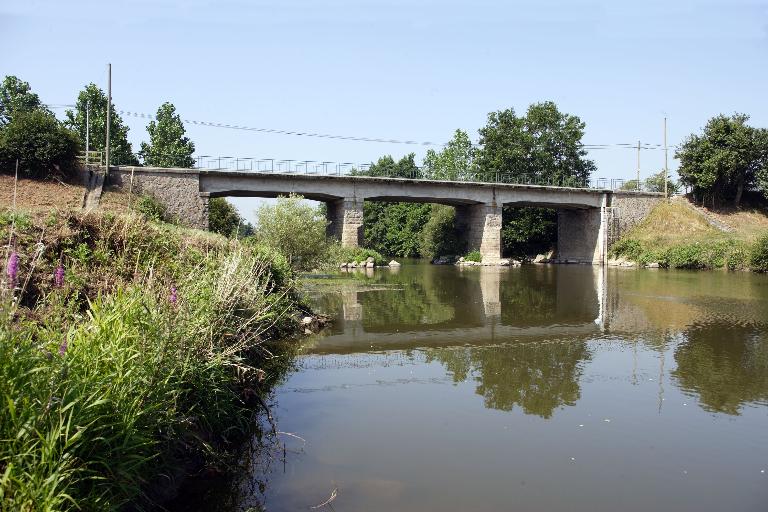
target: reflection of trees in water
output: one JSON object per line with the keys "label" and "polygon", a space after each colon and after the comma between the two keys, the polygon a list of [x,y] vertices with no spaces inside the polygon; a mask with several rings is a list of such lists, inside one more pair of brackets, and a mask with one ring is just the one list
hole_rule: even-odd
{"label": "reflection of trees in water", "polygon": [[517,404],[525,413],[550,418],[557,407],[575,404],[580,397],[579,380],[582,374],[583,362],[592,358],[585,341],[549,341],[544,342],[530,342],[488,347],[468,347],[428,350],[428,359],[440,362],[453,376],[455,382],[467,381],[471,376],[477,384],[476,393],[484,397],[486,407],[510,412]]}
{"label": "reflection of trees in water", "polygon": [[530,279],[517,279],[513,280],[507,280],[500,290],[500,301],[503,306],[501,312],[502,323],[506,325],[539,325],[555,318],[557,302],[557,290],[554,283],[543,280],[532,283]]}
{"label": "reflection of trees in water", "polygon": [[[452,324],[466,324],[468,312],[464,309],[457,311],[457,297],[461,297],[461,304],[471,304],[480,302],[480,291],[477,281],[463,276],[451,275],[448,279],[443,269],[425,265],[417,275],[406,272],[382,275],[389,289],[385,292],[372,292],[362,293],[358,296],[363,308],[363,326],[371,332],[413,329],[419,326],[451,323]],[[482,304],[476,306],[480,310],[472,318],[476,324],[482,318]],[[373,283],[380,276],[375,276]]]}
{"label": "reflection of trees in water", "polygon": [[764,327],[740,326],[727,323],[709,323],[693,326],[685,332],[686,340],[677,347],[674,356],[678,367],[672,372],[682,388],[698,394],[703,408],[709,411],[738,415],[743,404],[751,402],[768,402],[768,340]]}

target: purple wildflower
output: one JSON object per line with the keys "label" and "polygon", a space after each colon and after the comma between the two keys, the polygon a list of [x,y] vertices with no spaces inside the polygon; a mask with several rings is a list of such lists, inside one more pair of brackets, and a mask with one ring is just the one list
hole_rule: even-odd
{"label": "purple wildflower", "polygon": [[177,291],[176,287],[172,285],[170,289],[170,294],[169,299],[168,299],[171,304],[171,305],[176,306],[178,298]]}
{"label": "purple wildflower", "polygon": [[59,265],[56,269],[54,273],[54,285],[57,287],[62,287],[64,284],[64,270],[63,266]]}
{"label": "purple wildflower", "polygon": [[6,272],[10,283],[11,287],[15,287],[17,282],[18,275],[19,259],[18,255],[14,250],[10,255],[8,260]]}
{"label": "purple wildflower", "polygon": [[59,347],[58,352],[59,356],[64,356],[67,350],[68,346],[67,340],[65,339],[61,344]]}

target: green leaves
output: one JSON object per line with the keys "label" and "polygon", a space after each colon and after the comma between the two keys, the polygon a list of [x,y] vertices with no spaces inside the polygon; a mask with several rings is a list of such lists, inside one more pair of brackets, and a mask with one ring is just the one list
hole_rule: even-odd
{"label": "green leaves", "polygon": [[79,143],[76,134],[67,129],[51,114],[43,110],[36,110],[29,112],[17,112],[12,116],[11,121],[0,130],[0,168],[13,169],[17,158],[19,162],[19,169],[22,176],[37,178],[44,178],[57,171],[64,174],[73,168],[79,148]]}
{"label": "green leaves", "polygon": [[310,270],[323,263],[327,252],[326,231],[327,221],[319,210],[304,202],[302,196],[292,195],[288,197],[279,197],[275,205],[263,204],[257,211],[258,222],[254,230],[257,240],[278,251],[287,259],[293,268],[301,270]]}
{"label": "green leaves", "polygon": [[424,178],[428,179],[454,181],[468,181],[475,180],[478,171],[475,161],[475,150],[466,132],[457,129],[452,138],[441,152],[436,152],[432,149],[428,150],[424,161],[422,173]]}
{"label": "green leaves", "polygon": [[675,155],[681,162],[678,172],[683,183],[692,187],[694,198],[708,204],[716,204],[729,201],[738,208],[745,190],[760,189],[768,198],[768,130],[756,128],[746,125],[749,116],[743,114],[734,114],[730,116],[720,115],[709,120],[701,135],[691,134]]}
{"label": "green leaves", "polygon": [[155,121],[151,121],[147,127],[150,143],[142,143],[140,154],[146,165],[154,167],[174,167],[189,168],[194,166],[195,160],[191,157],[195,150],[194,143],[185,135],[185,129],[180,117],[176,112],[173,104],[165,102],[158,109]]}
{"label": "green leaves", "polygon": [[524,117],[518,117],[512,109],[489,113],[487,125],[479,130],[481,147],[476,156],[481,173],[487,174],[504,173],[516,180],[537,183],[559,183],[567,181],[583,184],[596,169],[594,162],[586,158],[587,153],[581,145],[585,124],[576,116],[560,112],[554,102],[544,102],[531,105]]}
{"label": "green leaves", "polygon": [[0,126],[8,124],[13,118],[14,114],[27,113],[35,111],[41,111],[50,114],[49,110],[43,107],[39,97],[36,93],[32,93],[29,83],[21,80],[15,76],[11,75],[5,77],[0,88]]}
{"label": "green leaves", "polygon": [[[90,83],[78,94],[75,109],[66,111],[66,124],[78,133],[80,139],[84,144],[86,140],[86,126],[89,117],[90,124],[89,151],[105,151],[106,137],[107,98],[104,92],[94,84]],[[128,128],[116,111],[113,103],[111,112],[110,125],[110,165],[138,165],[138,161],[133,153],[133,149],[127,138]]]}

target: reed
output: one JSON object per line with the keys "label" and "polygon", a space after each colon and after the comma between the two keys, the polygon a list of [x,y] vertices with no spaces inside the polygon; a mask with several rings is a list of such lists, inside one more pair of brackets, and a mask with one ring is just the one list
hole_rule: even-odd
{"label": "reed", "polygon": [[[35,511],[74,510],[116,510],[127,507],[149,509],[157,498],[156,489],[172,484],[178,469],[191,461],[221,466],[229,463],[228,453],[254,424],[254,396],[260,404],[271,379],[277,378],[289,359],[290,344],[277,341],[294,330],[297,310],[302,307],[288,266],[266,251],[223,239],[158,225],[133,217],[62,213],[33,221],[23,230],[14,222],[13,253],[18,255],[18,282],[27,282],[26,288],[12,287],[4,279],[0,310],[0,498],[4,510]],[[0,213],[0,229],[10,230],[12,216],[4,224]]]}

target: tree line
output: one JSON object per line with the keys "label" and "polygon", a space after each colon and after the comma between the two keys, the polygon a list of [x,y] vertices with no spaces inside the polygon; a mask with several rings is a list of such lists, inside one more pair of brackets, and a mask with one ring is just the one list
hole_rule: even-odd
{"label": "tree line", "polygon": [[[64,120],[60,121],[32,90],[29,84],[15,76],[6,76],[0,86],[0,164],[6,173],[18,159],[20,175],[25,177],[44,178],[56,173],[65,175],[75,167],[78,154],[85,150],[86,136],[89,142],[89,150],[104,153],[106,141],[107,110],[108,99],[103,90],[91,83],[79,92],[74,108],[66,111]],[[147,127],[149,141],[141,143],[139,152],[135,153],[128,139],[128,129],[112,103],[110,115],[110,164],[159,166],[157,167],[191,167],[194,163],[195,144],[185,135],[185,128],[172,103],[166,102],[158,108],[155,118]]]}

